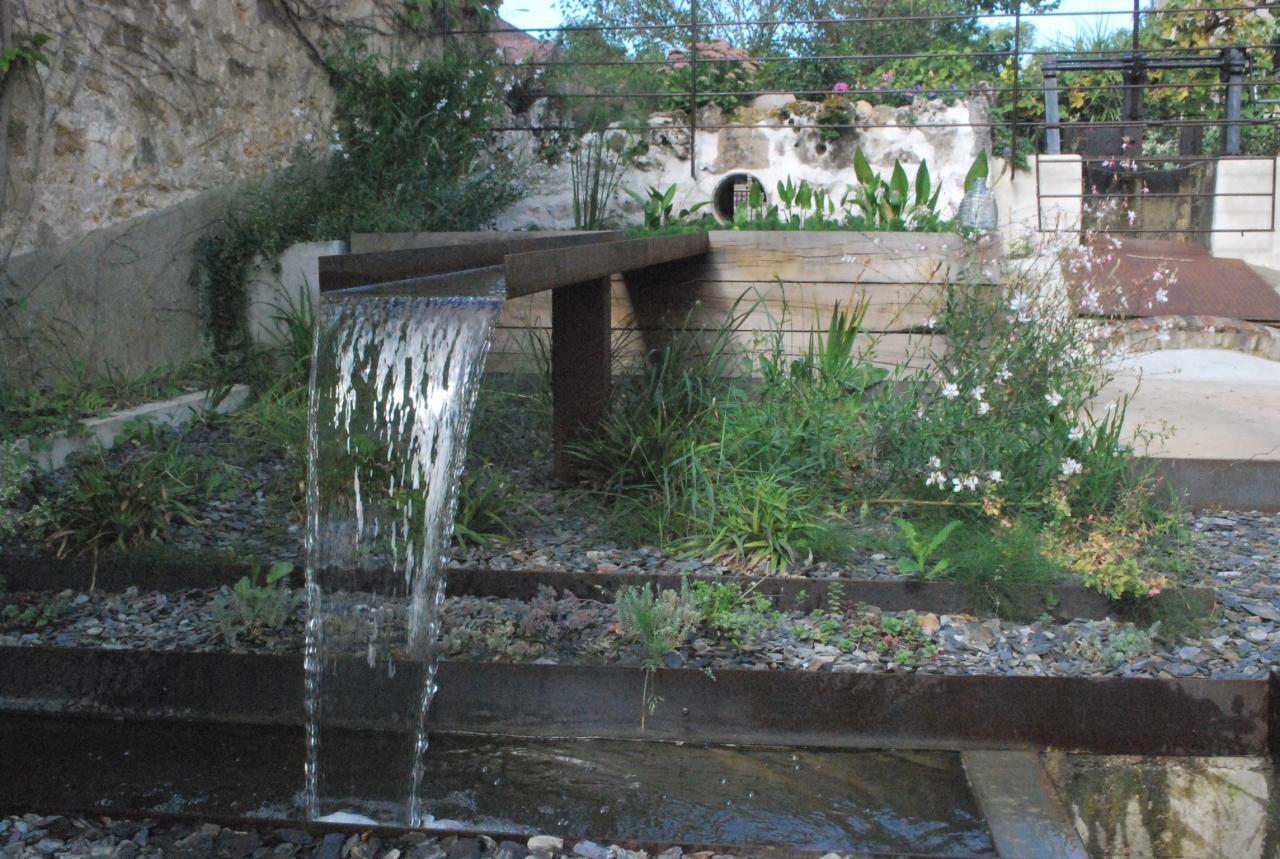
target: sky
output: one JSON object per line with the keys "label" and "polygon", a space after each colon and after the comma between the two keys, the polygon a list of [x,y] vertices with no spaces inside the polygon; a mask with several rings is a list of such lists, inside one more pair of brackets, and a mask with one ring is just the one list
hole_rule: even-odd
{"label": "sky", "polygon": [[[1092,32],[1100,19],[1097,12],[1128,12],[1132,10],[1132,0],[1062,0],[1059,11],[1071,13],[1080,17],[1061,16],[1032,18],[1037,30],[1037,47],[1048,46],[1059,37],[1069,37],[1082,27],[1087,32]],[[555,27],[563,22],[556,0],[505,0],[500,13],[503,18],[519,28],[529,30],[541,27]],[[1128,28],[1130,19],[1124,15],[1106,15],[1101,17],[1115,28]]]}

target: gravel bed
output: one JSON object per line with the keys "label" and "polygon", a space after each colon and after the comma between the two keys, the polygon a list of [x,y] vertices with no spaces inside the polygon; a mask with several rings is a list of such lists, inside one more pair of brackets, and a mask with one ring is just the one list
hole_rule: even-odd
{"label": "gravel bed", "polygon": [[[84,818],[28,814],[0,818],[0,856],[4,859],[36,859],[40,857],[92,857],[99,859],[279,859],[306,857],[317,859],[563,859],[650,859],[650,853],[587,841],[565,842],[558,837],[539,835],[520,841],[496,841],[487,837],[450,836],[432,837],[416,831],[382,837],[372,833],[310,833],[299,829],[275,828],[265,821],[261,827],[234,829],[210,823],[160,823],[149,820],[123,820],[108,818]],[[675,847],[652,855],[654,859],[716,859],[720,854],[683,852]],[[822,859],[842,859],[841,854],[830,853]]]}
{"label": "gravel bed", "polygon": [[[1046,617],[1030,623],[952,615],[917,617],[921,635],[910,641],[883,618],[906,619],[910,613],[882,613],[874,607],[850,606],[842,613],[776,614],[758,630],[738,637],[701,627],[667,662],[671,667],[885,671],[1065,676],[1264,677],[1280,657],[1280,517],[1251,513],[1220,513],[1195,519],[1191,527],[1201,536],[1195,548],[1203,576],[1213,581],[1219,606],[1198,635],[1179,639],[1113,619],[1056,623]],[[303,636],[301,604],[284,628],[246,633],[229,646],[213,616],[217,591],[145,592],[132,589],[120,594],[33,593],[0,595],[0,627],[0,644],[171,650],[286,653],[301,651]],[[446,658],[572,664],[639,664],[644,655],[623,636],[613,605],[545,592],[534,600],[458,597],[445,600],[443,632]]]}

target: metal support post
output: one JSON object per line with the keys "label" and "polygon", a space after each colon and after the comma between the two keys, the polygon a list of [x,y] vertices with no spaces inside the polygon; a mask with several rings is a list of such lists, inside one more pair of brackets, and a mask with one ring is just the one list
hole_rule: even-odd
{"label": "metal support post", "polygon": [[696,180],[697,125],[698,63],[698,0],[690,0],[690,28],[691,32],[690,49],[690,66],[691,76],[689,129],[690,133],[689,151],[690,163],[690,176]]}
{"label": "metal support post", "polygon": [[1045,93],[1045,141],[1046,153],[1052,155],[1061,154],[1061,139],[1059,105],[1058,76],[1057,60],[1055,55],[1048,55],[1042,64]]}
{"label": "metal support post", "polygon": [[599,426],[608,411],[611,380],[611,278],[604,277],[552,290],[551,364],[553,413],[554,472],[560,480],[572,477],[574,468],[566,446]]}
{"label": "metal support post", "polygon": [[1242,83],[1245,66],[1244,52],[1237,48],[1231,48],[1224,51],[1224,76],[1227,84],[1226,105],[1226,123],[1223,136],[1223,155],[1239,155],[1241,151],[1241,126],[1243,99],[1243,87]]}

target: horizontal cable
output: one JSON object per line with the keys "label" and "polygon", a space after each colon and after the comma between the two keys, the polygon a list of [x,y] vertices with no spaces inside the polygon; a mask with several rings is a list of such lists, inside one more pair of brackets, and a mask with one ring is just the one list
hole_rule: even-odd
{"label": "horizontal cable", "polygon": [[[697,64],[729,64],[752,63],[760,66],[767,63],[794,62],[878,61],[926,58],[939,60],[976,57],[997,58],[1012,57],[1012,49],[995,51],[966,51],[880,54],[841,54],[801,56],[755,56],[735,58],[697,58]],[[547,61],[531,60],[504,61],[494,64],[505,67],[567,67],[670,66],[670,60],[658,60],[623,59],[619,60]],[[1142,49],[1139,54],[1159,56],[1209,51],[1216,53],[1231,49],[1250,50],[1271,50],[1280,48],[1280,43],[1236,44],[1199,48],[1183,48],[1177,47]],[[1132,54],[1131,49],[1079,52],[1092,57],[1122,56]],[[1023,51],[1020,56],[1033,57],[1053,55],[1061,58],[1064,54],[1050,50]]]}
{"label": "horizontal cable", "polygon": [[[924,129],[977,128],[1020,128],[1041,130],[1049,127],[1061,130],[1069,127],[1094,129],[1109,128],[1126,129],[1136,127],[1276,127],[1279,120],[1272,118],[1242,118],[1238,120],[1216,119],[1148,119],[1138,120],[1078,121],[1063,120],[1056,123],[1046,123],[1044,119],[1031,120],[949,123],[867,123],[811,124],[791,127],[795,130],[899,128]],[[494,132],[526,131],[531,132],[556,131],[659,131],[666,128],[687,130],[688,124],[651,127],[647,125],[639,126],[612,125],[605,129],[595,126],[562,124],[545,126],[491,126],[487,130]],[[697,131],[736,129],[757,130],[762,127],[754,124],[707,124],[697,123]]]}
{"label": "horizontal cable", "polygon": [[[830,26],[848,24],[864,24],[985,20],[1008,20],[1016,17],[1012,12],[977,12],[943,15],[895,15],[840,18],[810,18],[741,20],[698,22],[697,29],[709,29],[743,27]],[[550,27],[452,29],[432,31],[430,35],[441,36],[466,35],[497,35],[514,33],[636,32],[655,31],[686,31],[694,28],[691,23],[679,24],[573,24]],[[1139,16],[1165,16],[1170,17],[1205,13],[1271,11],[1267,4],[1242,6],[1201,6],[1175,10],[1157,9],[1139,9]],[[1108,9],[1093,11],[1067,11],[1021,12],[1021,19],[1048,18],[1074,18],[1091,19],[1121,16],[1132,19],[1133,10]]]}
{"label": "horizontal cable", "polygon": [[[1044,89],[1038,85],[1006,86],[996,85],[961,87],[952,88],[948,85],[937,85],[922,89],[883,87],[879,89],[853,88],[838,92],[830,90],[783,90],[697,91],[698,99],[726,97],[751,98],[770,95],[794,95],[799,101],[801,96],[825,96],[838,95],[848,97],[860,95],[895,97],[936,93],[937,97],[971,95],[982,93],[1041,93]],[[1230,85],[1226,82],[1214,81],[1192,82],[1169,82],[1162,81],[1137,84],[1121,83],[1075,84],[1062,83],[1058,88],[1059,94],[1075,92],[1175,89],[1187,88],[1196,91],[1224,90]],[[635,99],[662,98],[674,100],[691,96],[690,90],[683,90],[662,92],[621,92],[615,93],[554,91],[546,93],[548,98],[580,99]],[[1280,81],[1269,79],[1246,79],[1239,84],[1246,87],[1263,86],[1280,87]],[[816,108],[819,103],[810,101]]]}

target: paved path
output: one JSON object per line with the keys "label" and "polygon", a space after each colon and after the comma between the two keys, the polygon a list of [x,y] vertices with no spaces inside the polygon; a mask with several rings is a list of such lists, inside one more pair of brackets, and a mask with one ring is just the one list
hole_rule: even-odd
{"label": "paved path", "polygon": [[1193,459],[1280,460],[1280,363],[1235,352],[1209,349],[1181,349],[1146,353],[1132,358],[1118,366],[1118,378],[1103,395],[1104,403],[1122,393],[1133,393],[1125,421],[1130,436],[1136,427],[1158,429],[1162,423],[1173,427],[1173,434],[1153,441],[1147,452],[1159,457]]}

